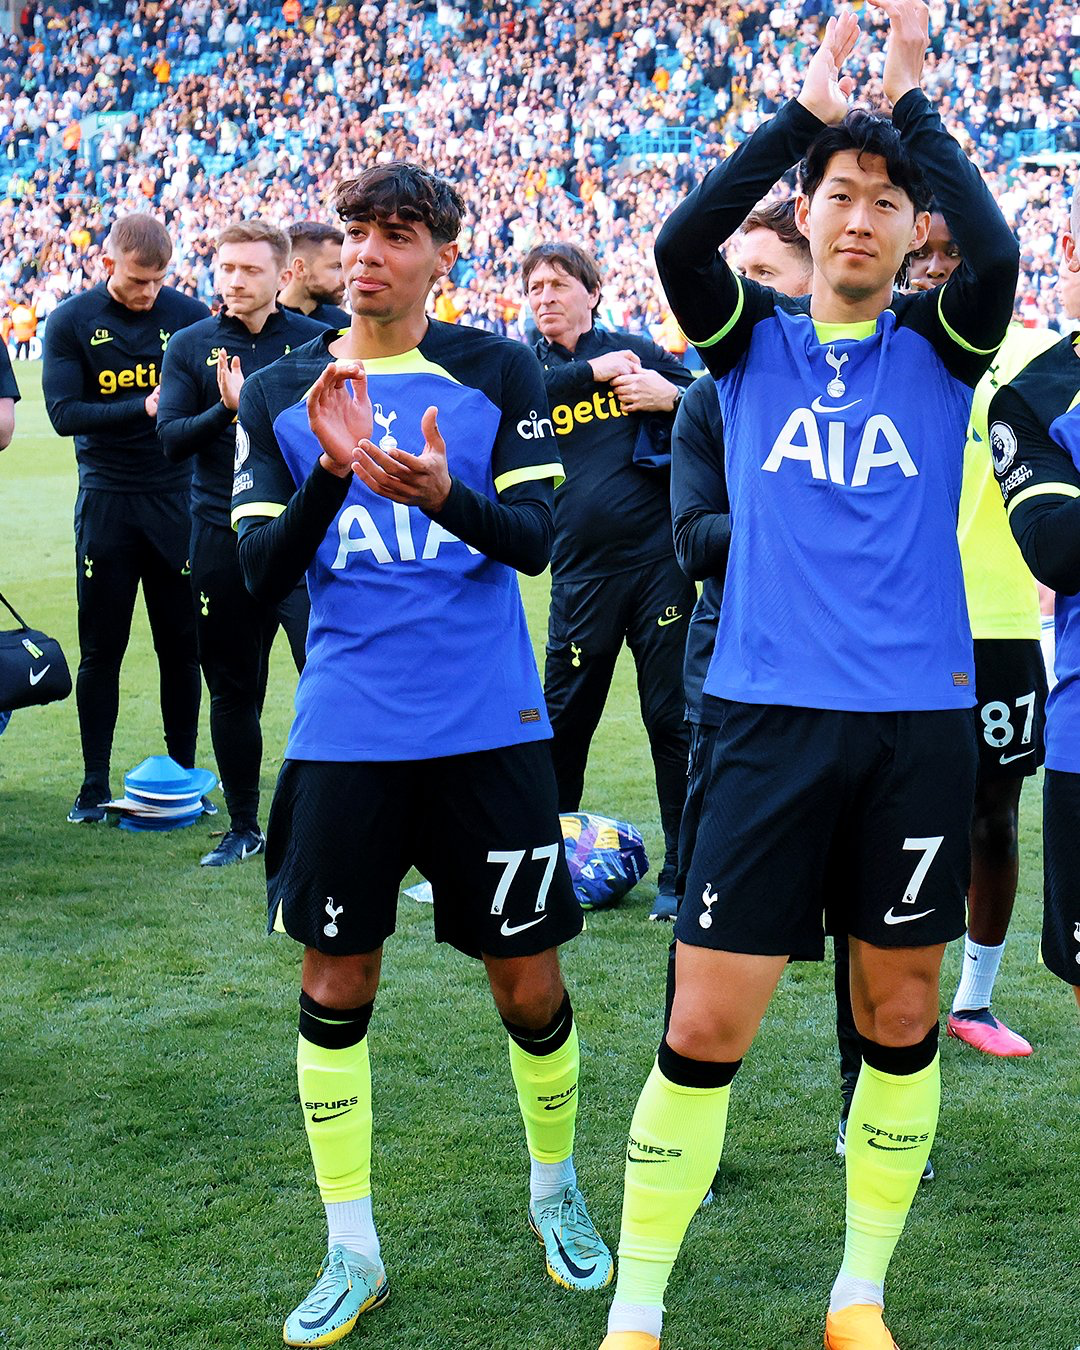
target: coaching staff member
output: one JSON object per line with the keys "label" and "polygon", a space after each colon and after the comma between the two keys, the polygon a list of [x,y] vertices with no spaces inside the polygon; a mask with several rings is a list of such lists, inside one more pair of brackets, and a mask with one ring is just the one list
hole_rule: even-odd
{"label": "coaching staff member", "polygon": [[694,377],[679,361],[647,338],[601,328],[595,321],[602,285],[596,261],[574,244],[559,242],[537,245],[524,260],[523,281],[540,337],[534,349],[544,369],[549,405],[566,478],[556,495],[551,601],[544,690],[554,735],[553,748],[561,812],[579,810],[590,743],[604,707],[616,660],[625,640],[635,660],[641,710],[652,751],[666,854],[652,918],[674,918],[678,831],[685,793],[688,740],[683,714],[682,668],[688,624],[697,594],[675,561],[669,498],[670,429],[677,404]]}
{"label": "coaching staff member", "polygon": [[119,703],[119,676],[140,581],[159,665],[161,707],[167,753],[182,766],[193,767],[200,697],[200,682],[187,572],[190,468],[163,460],[155,431],[161,362],[171,335],[209,314],[206,306],[163,284],[173,247],[164,226],[147,214],[133,214],[116,220],[104,244],[105,281],[59,305],[48,321],[44,340],[43,393],[50,420],[58,435],[74,437],[80,477],[75,519],[80,660],[76,690],[84,766],[83,783],[67,819],[76,824],[104,820],[101,803],[109,799],[110,756]]}
{"label": "coaching staff member", "polygon": [[301,221],[289,227],[288,233],[291,244],[290,278],[279,294],[279,304],[284,309],[310,318],[329,328],[341,329],[350,326],[351,315],[340,307],[345,294],[345,284],[341,261],[341,249],[345,234],[334,226],[316,221]]}
{"label": "coaching staff member", "polygon": [[271,647],[278,627],[284,627],[298,672],[303,666],[308,617],[307,587],[298,585],[279,605],[263,604],[246,591],[236,555],[236,538],[230,523],[238,401],[244,378],[325,331],[324,325],[278,307],[277,289],[289,279],[290,242],[283,230],[256,218],[227,226],[217,238],[216,283],[225,305],[223,313],[190,326],[172,341],[164,362],[157,430],[165,454],[174,464],[192,463],[190,565],[199,658],[210,694],[210,731],[231,823],[221,842],[201,859],[202,865],[221,867],[261,853],[264,843],[258,820],[262,742],[260,724]]}

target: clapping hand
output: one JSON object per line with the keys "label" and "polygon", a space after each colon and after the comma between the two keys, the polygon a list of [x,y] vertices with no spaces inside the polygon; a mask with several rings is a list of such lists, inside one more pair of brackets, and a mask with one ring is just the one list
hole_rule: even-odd
{"label": "clapping hand", "polygon": [[890,24],[882,82],[885,95],[894,106],[911,89],[920,87],[926,51],[929,44],[929,10],[923,0],[870,0],[874,5],[888,15]]}
{"label": "clapping hand", "polygon": [[356,449],[352,468],[356,476],[378,495],[406,506],[415,506],[430,513],[437,513],[445,503],[451,487],[445,444],[437,424],[438,408],[430,405],[422,416],[421,427],[424,437],[424,448],[418,456],[396,447],[382,450],[368,438],[362,439]]}
{"label": "clapping hand", "polygon": [[374,424],[364,368],[360,361],[329,364],[323,371],[306,397],[309,424],[321,447],[323,467],[339,477],[347,477],[352,471],[359,444],[371,437]]}
{"label": "clapping hand", "polygon": [[218,351],[216,371],[220,398],[225,407],[231,411],[237,411],[240,392],[243,386],[244,380],[239,357],[233,357],[231,362],[225,349],[221,347]]}
{"label": "clapping hand", "polygon": [[[841,69],[854,50],[860,35],[857,17],[850,11],[845,11],[837,17],[829,19],[822,42],[809,62],[802,89],[796,100],[828,126],[839,124],[848,113],[850,96],[856,87],[853,77],[840,75]],[[912,3],[914,0],[889,0],[889,3]]]}

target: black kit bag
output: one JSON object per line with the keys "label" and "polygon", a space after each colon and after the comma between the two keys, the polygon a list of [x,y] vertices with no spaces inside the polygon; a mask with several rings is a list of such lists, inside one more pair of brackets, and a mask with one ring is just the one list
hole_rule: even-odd
{"label": "black kit bag", "polygon": [[72,692],[72,681],[66,659],[58,641],[39,630],[31,629],[1,593],[0,601],[19,623],[20,628],[0,632],[0,710],[8,711],[65,699]]}

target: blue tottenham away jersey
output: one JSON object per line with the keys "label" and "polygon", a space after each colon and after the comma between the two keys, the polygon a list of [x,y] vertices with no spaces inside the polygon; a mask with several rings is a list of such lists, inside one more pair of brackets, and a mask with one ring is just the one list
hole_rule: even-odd
{"label": "blue tottenham away jersey", "polygon": [[927,336],[886,309],[868,336],[819,336],[807,312],[796,306],[774,306],[754,324],[742,358],[716,380],[726,438],[725,461],[733,530],[722,617],[704,690],[711,695],[750,702],[849,710],[923,710],[971,706],[974,702],[973,658],[956,530],[964,445],[972,395],[972,385],[951,373]]}
{"label": "blue tottenham away jersey", "polygon": [[[337,761],[435,758],[551,737],[551,732],[514,570],[468,547],[420,510],[389,502],[354,478],[343,506],[320,545],[307,574],[311,613],[306,662],[296,694],[296,715],[286,751],[288,758]],[[540,366],[526,348],[488,334],[433,322],[418,348],[401,356],[364,361],[375,419],[374,437],[417,452],[422,448],[421,417],[435,404],[452,477],[490,498],[517,481],[560,476]],[[331,332],[298,349],[252,380],[262,382],[243,401],[232,516],[278,514],[317,462],[321,450],[309,426],[304,396],[329,359]]]}
{"label": "blue tottenham away jersey", "polygon": [[[1055,600],[1055,666],[1056,683],[1047,701],[1046,762],[1048,768],[1080,774],[1080,594],[1067,595],[1059,592]],[[1049,424],[1050,438],[1068,453],[1075,469],[1080,473],[1080,406],[1075,406]]]}
{"label": "blue tottenham away jersey", "polygon": [[[1061,506],[1073,512],[1080,493],[1080,359],[1073,339],[1067,337],[1031,361],[1010,383],[999,390],[991,403],[989,435],[994,467],[1014,533],[1036,570],[1048,560],[1036,549],[1038,520]],[[1054,663],[1057,680],[1047,702],[1046,767],[1074,774],[1080,771],[1080,576],[1057,583],[1074,593],[1059,589],[1055,601],[1056,654]],[[1034,521],[1035,529],[1029,538],[1025,530]]]}

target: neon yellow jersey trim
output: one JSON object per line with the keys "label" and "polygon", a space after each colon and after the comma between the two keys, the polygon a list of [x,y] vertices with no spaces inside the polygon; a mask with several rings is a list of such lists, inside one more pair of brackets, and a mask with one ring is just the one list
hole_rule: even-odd
{"label": "neon yellow jersey trim", "polygon": [[988,348],[982,349],[976,347],[969,343],[950,326],[944,315],[943,300],[948,284],[947,282],[940,289],[938,293],[938,312],[941,323],[950,339],[964,350],[974,354],[983,355],[991,354],[997,351],[1001,344],[997,343]]}
{"label": "neon yellow jersey trim", "polygon": [[738,292],[737,302],[732,315],[726,324],[710,338],[700,341],[695,341],[680,328],[680,333],[694,346],[698,348],[705,348],[713,346],[724,338],[732,329],[741,315],[744,305],[744,292],[741,279],[737,273],[733,273]]}
{"label": "neon yellow jersey trim", "polygon": [[1080,489],[1071,484],[1059,483],[1042,483],[1028,488],[1020,492],[1010,503],[1008,507],[1009,518],[1017,506],[1026,500],[1038,496],[1058,496],[1068,498],[1080,497]]}
{"label": "neon yellow jersey trim", "polygon": [[872,320],[843,323],[829,323],[822,321],[812,320],[818,340],[823,343],[845,340],[862,340],[875,335],[878,321]]}
{"label": "neon yellow jersey trim", "polygon": [[231,514],[231,523],[234,530],[239,522],[242,518],[259,517],[272,519],[281,515],[286,508],[283,504],[263,502],[254,502],[241,505],[234,509]]}
{"label": "neon yellow jersey trim", "polygon": [[559,462],[530,466],[508,471],[494,480],[495,491],[500,494],[507,489],[520,483],[550,478],[554,480],[555,487],[561,485],[565,478],[563,467]]}
{"label": "neon yellow jersey trim", "polygon": [[[368,374],[400,375],[426,373],[443,378],[456,385],[461,383],[443,367],[426,359],[417,348],[407,352],[387,357],[358,359]],[[348,358],[338,358],[338,360],[347,362]]]}
{"label": "neon yellow jersey trim", "polygon": [[[455,385],[461,385],[459,381],[443,367],[426,359],[417,348],[407,352],[388,357],[360,358],[335,358],[335,363],[343,365],[359,363],[363,365],[365,374],[403,375],[418,374],[429,374],[446,380]],[[305,402],[312,391],[309,387],[299,402]],[[351,330],[340,330],[344,333]]]}

